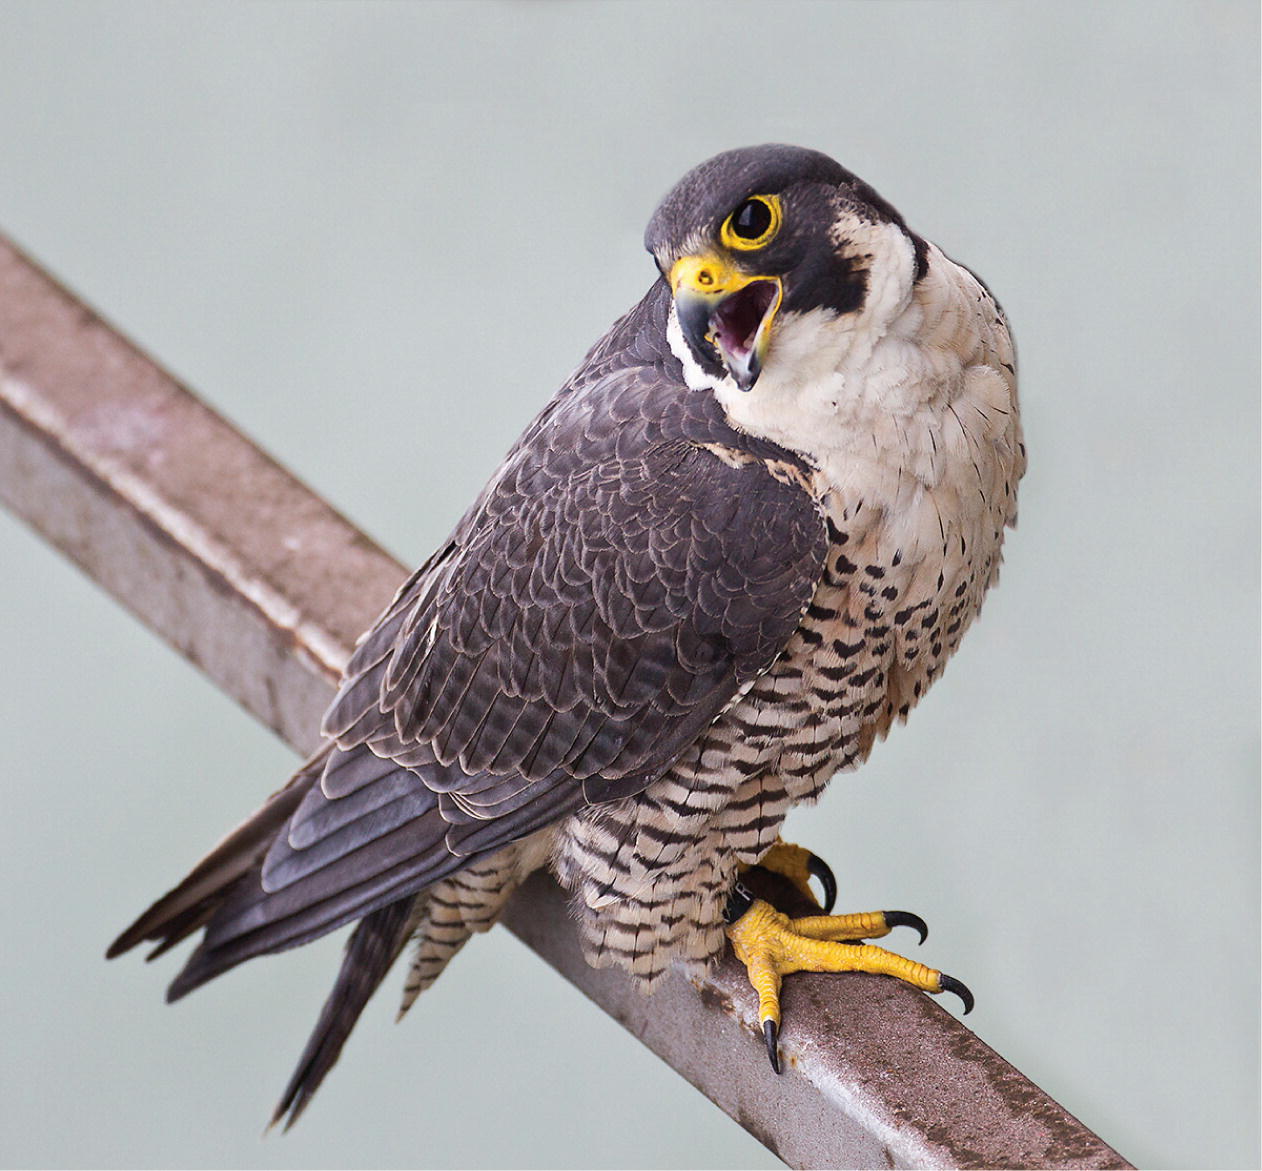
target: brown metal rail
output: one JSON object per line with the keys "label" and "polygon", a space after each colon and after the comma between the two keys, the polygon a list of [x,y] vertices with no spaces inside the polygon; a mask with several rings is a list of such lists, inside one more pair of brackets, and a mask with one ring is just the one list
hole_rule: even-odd
{"label": "brown metal rail", "polygon": [[[299,752],[312,747],[319,718],[356,636],[372,621],[404,576],[404,568],[0,237],[0,498]],[[560,891],[538,875],[517,896],[506,919],[509,929],[790,1165],[823,1167],[1128,1167],[1122,1158],[928,997],[890,978],[800,975],[785,984],[784,1076],[768,1072],[752,992],[730,957],[700,982],[673,972],[649,1002],[620,972],[591,970],[582,960]]]}

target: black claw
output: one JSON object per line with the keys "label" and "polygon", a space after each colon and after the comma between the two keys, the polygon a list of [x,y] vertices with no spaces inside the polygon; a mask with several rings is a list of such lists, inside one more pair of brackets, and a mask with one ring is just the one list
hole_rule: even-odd
{"label": "black claw", "polygon": [[837,886],[834,874],[829,866],[824,860],[813,853],[808,853],[807,867],[810,874],[819,880],[824,892],[824,900],[822,906],[823,914],[829,914],[832,910],[837,896]]}
{"label": "black claw", "polygon": [[725,922],[730,925],[735,923],[751,908],[755,896],[738,880],[734,884],[725,908],[724,915]]}
{"label": "black claw", "polygon": [[904,911],[884,911],[883,914],[888,927],[892,928],[900,926],[906,926],[911,927],[919,933],[919,944],[923,944],[927,938],[928,929],[926,924],[922,918],[912,913]]}
{"label": "black claw", "polygon": [[940,991],[953,993],[960,998],[964,1006],[964,1015],[970,1013],[974,1006],[974,998],[967,986],[957,979],[945,974],[940,974]]}
{"label": "black claw", "polygon": [[768,1019],[763,1022],[764,1037],[769,1058],[774,1071],[778,1076],[781,1072],[777,1045],[778,1033],[777,1026],[774,1020]]}

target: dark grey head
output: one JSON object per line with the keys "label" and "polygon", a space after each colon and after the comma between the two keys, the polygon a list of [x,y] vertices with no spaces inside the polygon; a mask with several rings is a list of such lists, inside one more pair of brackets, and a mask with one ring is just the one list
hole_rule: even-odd
{"label": "dark grey head", "polygon": [[771,144],[725,151],[690,171],[663,200],[649,222],[644,241],[673,291],[681,329],[695,358],[710,375],[729,374],[744,391],[753,387],[773,340],[776,319],[820,309],[839,316],[860,310],[865,303],[874,257],[866,229],[875,225],[894,226],[910,243],[915,255],[915,280],[924,275],[925,243],[908,230],[900,214],[871,187],[823,153],[792,146]]}

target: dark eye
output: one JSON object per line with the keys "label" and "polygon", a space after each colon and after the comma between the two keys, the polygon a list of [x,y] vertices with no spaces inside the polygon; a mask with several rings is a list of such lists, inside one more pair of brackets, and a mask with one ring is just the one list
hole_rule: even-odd
{"label": "dark eye", "polygon": [[732,216],[732,230],[737,237],[749,241],[758,239],[766,233],[772,222],[772,213],[767,203],[759,199],[746,199]]}
{"label": "dark eye", "polygon": [[720,231],[720,240],[726,247],[738,250],[749,250],[763,247],[775,237],[781,227],[782,211],[780,198],[775,195],[756,195],[745,199],[725,220]]}

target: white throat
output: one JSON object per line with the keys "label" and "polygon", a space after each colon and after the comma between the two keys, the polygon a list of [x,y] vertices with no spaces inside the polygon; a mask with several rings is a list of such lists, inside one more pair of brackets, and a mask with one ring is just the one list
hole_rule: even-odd
{"label": "white throat", "polygon": [[699,365],[685,340],[673,307],[668,324],[668,342],[682,365],[689,388],[712,391],[734,427],[808,456],[821,466],[835,454],[851,457],[871,452],[872,433],[882,418],[914,410],[927,392],[908,349],[918,316],[913,298],[916,258],[911,240],[893,224],[862,225],[862,239],[852,226],[847,243],[866,252],[869,284],[862,307],[847,314],[820,307],[804,313],[783,313],[776,323],[760,377],[750,392],[742,391],[729,376],[713,377]]}
{"label": "white throat", "polygon": [[[927,273],[916,283],[914,249],[907,235],[892,225],[875,225],[862,243],[872,255],[869,284],[863,308],[843,316],[826,309],[780,315],[760,378],[749,392],[742,392],[730,378],[707,375],[692,355],[672,311],[667,340],[681,362],[688,387],[713,393],[733,427],[802,454],[817,468],[817,492],[830,511],[848,515],[856,509],[903,518],[889,537],[905,551],[938,543],[976,509],[979,486],[989,491],[991,476],[1007,477],[1018,461],[1012,347],[1000,314],[979,282],[929,244]],[[971,539],[1002,525],[1012,504],[995,491],[998,517],[965,524]]]}

